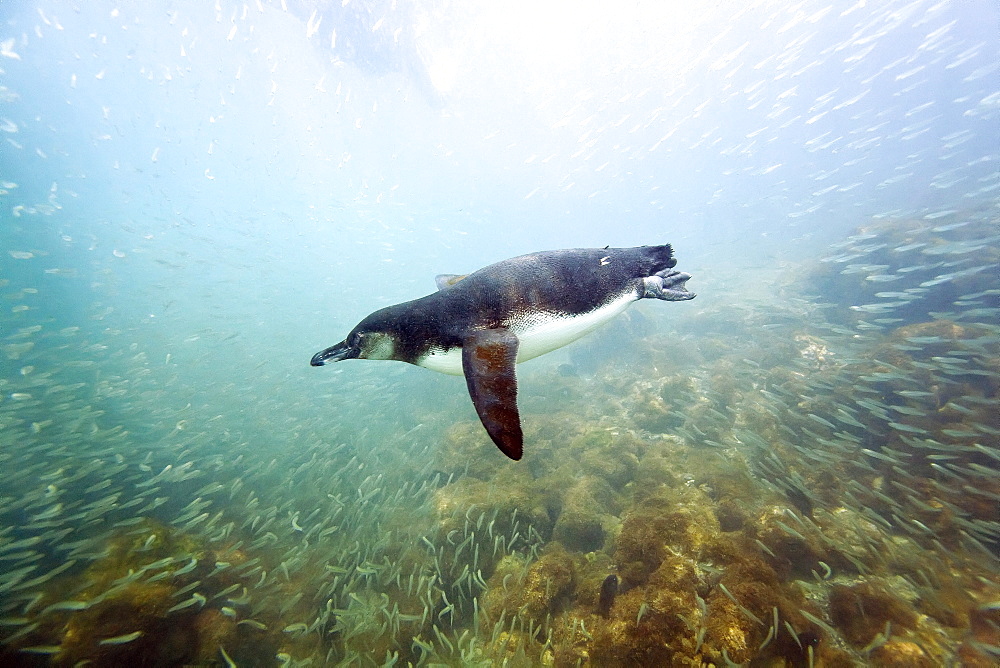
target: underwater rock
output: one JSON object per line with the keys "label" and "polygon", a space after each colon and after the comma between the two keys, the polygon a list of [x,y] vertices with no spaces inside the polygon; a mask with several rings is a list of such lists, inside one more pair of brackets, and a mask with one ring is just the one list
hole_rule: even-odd
{"label": "underwater rock", "polygon": [[613,516],[607,511],[612,509],[613,492],[606,482],[599,478],[588,477],[582,479],[570,488],[565,494],[562,501],[562,508],[553,530],[553,539],[560,542],[569,550],[584,553],[600,549],[604,544],[606,535],[605,524],[613,522]]}
{"label": "underwater rock", "polygon": [[[122,530],[104,534],[95,545],[91,564],[84,570],[69,569],[47,582],[46,591],[39,595],[30,613],[35,620],[35,631],[24,639],[29,647],[16,656],[22,660],[32,646],[44,646],[54,664],[141,665],[215,664],[219,659],[219,646],[228,647],[236,657],[274,654],[265,634],[256,633],[250,638],[239,635],[234,617],[225,615],[219,610],[226,601],[217,598],[245,584],[235,572],[246,560],[245,553],[231,547],[221,550],[201,537],[144,517],[142,521],[128,522]],[[7,648],[15,651],[25,643],[19,642],[0,651],[0,665],[14,665],[18,662],[4,654]],[[72,591],[72,600],[62,600]]]}
{"label": "underwater rock", "polygon": [[584,512],[568,511],[561,514],[553,533],[553,539],[560,542],[568,548],[580,552],[588,552],[600,549],[604,543],[606,534],[600,518]]}
{"label": "underwater rock", "polygon": [[640,467],[633,482],[629,486],[628,490],[632,496],[633,505],[648,497],[652,497],[661,494],[664,490],[675,489],[681,486],[683,482],[678,474],[678,458],[680,451],[686,449],[677,437],[667,437],[648,447],[646,452],[642,458]]}
{"label": "underwater rock", "polygon": [[722,532],[731,532],[740,530],[749,519],[743,505],[728,497],[723,499],[715,506],[714,511]]}
{"label": "underwater rock", "polygon": [[502,610],[517,611],[526,620],[531,619],[535,626],[540,626],[548,614],[553,616],[569,603],[576,586],[576,567],[572,558],[558,543],[551,543],[537,561],[525,567],[513,556],[509,556],[500,562],[488,583],[489,587],[484,596],[483,607],[492,619],[498,619]]}
{"label": "underwater rock", "polygon": [[476,517],[486,512],[486,522],[493,521],[494,525],[488,531],[495,535],[513,535],[513,525],[516,521],[524,530],[520,534],[526,537],[529,525],[537,533],[546,536],[551,535],[552,523],[545,501],[545,496],[524,468],[505,466],[492,481],[486,482],[473,478],[462,478],[437,490],[434,494],[434,505],[438,526],[438,532],[447,535],[451,530],[463,528],[474,510]]}
{"label": "underwater rock", "polygon": [[660,567],[668,552],[676,551],[696,558],[707,542],[719,533],[719,524],[703,492],[694,488],[682,487],[674,492],[662,491],[657,495],[646,498],[627,513],[616,541],[613,559],[619,568],[619,574],[624,585],[629,588],[645,585],[650,574]]}
{"label": "underwater rock", "polygon": [[[574,612],[585,610],[589,612],[595,612],[599,606],[599,600],[602,588],[609,575],[613,573],[617,576],[609,554],[602,551],[583,554],[572,553],[576,566],[576,585],[573,608]],[[623,591],[620,581],[616,589],[616,596]]]}
{"label": "underwater rock", "polygon": [[703,622],[697,600],[696,590],[698,585],[694,561],[671,553],[663,561],[646,586],[632,589],[619,595],[607,621],[595,621],[590,652],[591,663],[596,666],[652,666],[669,665],[678,658],[695,656],[697,641],[695,629]]}
{"label": "underwater rock", "polygon": [[756,527],[760,542],[769,550],[769,554],[774,556],[776,567],[789,574],[809,576],[827,553],[819,543],[814,531],[808,528],[807,521],[800,518],[787,508],[772,506],[763,511]]}
{"label": "underwater rock", "polygon": [[840,507],[818,514],[818,520],[822,528],[827,551],[823,559],[836,573],[858,573],[858,565],[863,563],[869,558],[867,546],[881,540],[883,535],[878,526],[866,516],[854,509],[845,507]]}
{"label": "underwater rock", "polygon": [[687,418],[684,412],[695,399],[695,387],[689,374],[674,374],[658,379],[651,379],[634,383],[630,389],[631,417],[635,426],[651,433],[670,434],[676,427],[683,426]]}
{"label": "underwater rock", "polygon": [[750,558],[727,567],[718,585],[714,587],[707,598],[709,614],[706,624],[707,628],[706,644],[715,651],[708,654],[716,659],[721,658],[721,652],[724,648],[730,660],[736,663],[743,663],[753,657],[765,638],[768,624],[760,621],[767,618],[773,608],[781,607],[782,587],[776,573],[762,561]]}
{"label": "underwater rock", "polygon": [[238,637],[238,628],[235,619],[224,615],[216,608],[208,608],[198,613],[193,621],[192,626],[195,638],[196,649],[194,653],[194,663],[202,665],[211,665],[219,660],[219,647],[228,647],[235,652],[243,647]]}
{"label": "underwater rock", "polygon": [[911,641],[899,639],[890,639],[889,641],[874,650],[871,655],[872,664],[883,668],[931,668],[937,664],[927,655],[919,645]]}
{"label": "underwater rock", "polygon": [[643,391],[633,405],[633,421],[636,427],[643,429],[651,433],[669,433],[675,428],[684,425],[684,416],[679,415],[675,406],[651,393]]}
{"label": "underwater rock", "polygon": [[601,435],[592,432],[571,442],[572,451],[581,452],[577,464],[577,474],[601,479],[613,488],[618,489],[633,480],[639,467],[639,454],[647,445],[627,433],[608,430]]}
{"label": "underwater rock", "polygon": [[875,578],[852,585],[834,585],[829,592],[829,607],[831,619],[847,640],[857,647],[865,647],[890,622],[897,633],[902,630],[913,629],[916,621],[916,614],[913,609],[879,585]]}
{"label": "underwater rock", "polygon": [[[74,614],[66,621],[59,660],[65,661],[70,665],[86,660],[123,664],[131,662],[140,663],[152,657],[186,661],[192,657],[191,635],[187,623],[166,619],[166,610],[177,600],[170,597],[175,588],[161,583],[132,583],[112,597],[92,607]],[[117,645],[100,645],[100,639],[120,637],[140,630],[144,634],[133,642]]]}
{"label": "underwater rock", "polygon": [[446,476],[466,476],[483,480],[488,480],[503,469],[507,462],[501,457],[483,456],[486,446],[493,447],[479,422],[466,421],[453,424],[445,430],[444,438],[439,440],[433,449],[436,470],[440,471]]}

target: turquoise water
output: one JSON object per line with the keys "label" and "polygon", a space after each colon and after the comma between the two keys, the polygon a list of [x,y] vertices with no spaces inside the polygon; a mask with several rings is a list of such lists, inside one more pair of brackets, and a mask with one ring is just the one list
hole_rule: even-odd
{"label": "turquoise water", "polygon": [[[729,665],[993,665],[1000,654],[997,566],[1000,531],[1000,211],[1000,62],[997,9],[988,3],[724,3],[697,9],[552,4],[224,2],[210,3],[5,3],[0,6],[0,556],[0,649],[4,665]],[[517,368],[526,456],[512,463],[493,446],[478,421],[462,380],[399,363],[354,361],[313,369],[309,356],[338,341],[370,311],[431,292],[436,273],[466,273],[503,258],[543,249],[671,243],[698,299],[676,304],[643,301],[588,338]]]}

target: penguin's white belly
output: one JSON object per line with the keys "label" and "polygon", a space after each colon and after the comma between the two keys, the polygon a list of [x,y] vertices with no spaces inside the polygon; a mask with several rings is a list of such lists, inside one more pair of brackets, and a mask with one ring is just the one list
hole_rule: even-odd
{"label": "penguin's white belly", "polygon": [[[628,292],[594,310],[581,315],[565,315],[548,312],[540,312],[524,316],[510,326],[510,330],[518,337],[519,342],[517,358],[518,363],[529,360],[564,346],[587,334],[624,311],[638,297],[632,292]],[[462,375],[462,349],[457,347],[446,351],[440,348],[432,349],[416,363],[431,370],[452,375]]]}
{"label": "penguin's white belly", "polygon": [[621,313],[636,300],[636,294],[629,292],[588,313],[571,316],[541,312],[527,318],[510,329],[519,339],[517,362],[529,360],[564,346],[587,334]]}

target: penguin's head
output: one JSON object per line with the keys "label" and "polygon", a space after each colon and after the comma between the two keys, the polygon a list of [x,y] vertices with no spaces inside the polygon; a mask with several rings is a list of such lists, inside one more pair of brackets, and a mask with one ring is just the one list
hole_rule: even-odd
{"label": "penguin's head", "polygon": [[393,359],[396,347],[394,335],[381,331],[367,329],[359,325],[348,336],[344,341],[316,353],[312,358],[310,364],[314,366],[319,366],[348,359],[363,359],[386,360]]}

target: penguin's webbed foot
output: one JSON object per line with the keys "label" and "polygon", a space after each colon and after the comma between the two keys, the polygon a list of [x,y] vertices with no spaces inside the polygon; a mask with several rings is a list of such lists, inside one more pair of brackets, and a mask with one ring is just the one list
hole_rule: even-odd
{"label": "penguin's webbed foot", "polygon": [[666,269],[644,279],[644,285],[645,291],[642,298],[655,298],[667,301],[681,301],[693,299],[696,295],[686,289],[685,282],[691,278],[690,274],[671,269]]}

